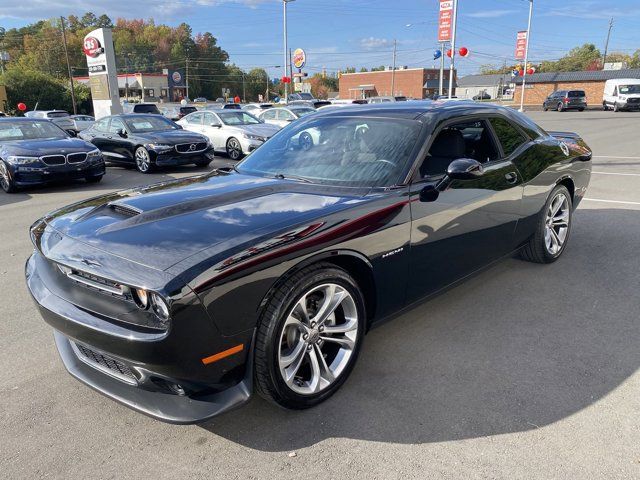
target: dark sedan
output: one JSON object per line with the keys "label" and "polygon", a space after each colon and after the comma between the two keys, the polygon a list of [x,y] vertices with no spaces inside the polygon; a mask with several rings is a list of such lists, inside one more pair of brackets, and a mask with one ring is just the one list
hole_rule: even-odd
{"label": "dark sedan", "polygon": [[[543,264],[557,261],[567,247],[576,206],[585,195],[591,172],[591,152],[576,133],[546,132],[513,109],[463,102],[408,102],[349,107],[305,117],[283,129],[234,168],[107,195],[55,211],[35,223],[30,233],[35,249],[26,266],[27,285],[44,318],[54,329],[56,345],[67,369],[74,377],[129,407],[171,423],[199,422],[246,402],[254,390],[272,402],[291,409],[309,408],[328,398],[345,382],[355,362],[369,328],[516,251],[526,260]],[[302,134],[314,130],[321,141],[307,149],[301,142]]]}
{"label": "dark sedan", "polygon": [[25,118],[0,118],[0,185],[5,192],[10,193],[15,192],[18,188],[38,185],[61,180],[84,179],[90,182],[99,182],[105,172],[104,160],[100,151],[88,142],[73,137],[49,120],[37,120]]}
{"label": "dark sedan", "polygon": [[201,167],[208,166],[213,158],[213,147],[205,136],[184,130],[177,124],[159,115],[145,114],[124,114],[105,117],[96,122],[92,127],[81,132],[79,136],[97,146],[103,153],[106,161],[134,166],[142,173],[152,172],[156,167],[192,164]]}

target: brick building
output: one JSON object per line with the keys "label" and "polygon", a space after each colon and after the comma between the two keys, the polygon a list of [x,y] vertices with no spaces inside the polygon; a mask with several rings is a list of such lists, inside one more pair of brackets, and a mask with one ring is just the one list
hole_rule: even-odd
{"label": "brick building", "polygon": [[[585,90],[588,104],[593,105],[601,105],[606,80],[620,78],[640,78],[640,69],[625,69],[623,70],[610,70],[563,72],[537,73],[526,77],[525,92],[525,104],[534,105],[540,105],[547,96],[556,90]],[[522,87],[522,77],[515,77],[514,81],[516,85],[516,90],[514,94],[514,100],[516,104],[520,102]]]}
{"label": "brick building", "polygon": [[[341,74],[339,81],[339,98],[344,99],[369,98],[367,97],[393,95],[391,90],[393,71],[391,69],[382,71]],[[424,99],[427,95],[437,92],[439,81],[439,69],[411,68],[401,68],[395,70],[394,90],[393,94],[419,99]],[[444,87],[447,91],[449,72],[447,68],[444,72]]]}

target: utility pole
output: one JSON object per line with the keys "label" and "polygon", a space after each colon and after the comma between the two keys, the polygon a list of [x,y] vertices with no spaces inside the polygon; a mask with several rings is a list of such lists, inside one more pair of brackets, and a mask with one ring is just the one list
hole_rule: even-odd
{"label": "utility pole", "polygon": [[66,59],[68,73],[70,84],[70,88],[73,107],[73,111],[74,115],[77,114],[77,108],[75,96],[75,90],[73,82],[72,70],[70,64],[67,46],[65,24],[64,17],[60,17],[61,22],[63,41],[64,51]]}
{"label": "utility pole", "polygon": [[243,94],[242,99],[243,102],[246,102],[246,98],[245,81],[245,74],[243,70],[242,72],[242,90]]}
{"label": "utility pole", "polygon": [[129,60],[128,53],[126,53],[125,56],[125,99],[127,103],[129,100]]}
{"label": "utility pole", "polygon": [[529,12],[526,43],[525,50],[524,66],[522,86],[521,99],[519,111],[524,113],[524,104],[525,90],[527,70],[528,58],[530,38],[531,26],[532,15],[533,9],[533,0],[529,0]]}
{"label": "utility pole", "polygon": [[445,49],[446,47],[444,42],[442,42],[441,45],[440,65],[439,84],[439,93],[438,91],[439,96],[443,96],[444,69],[445,63],[444,56],[445,58]]}
{"label": "utility pole", "polygon": [[610,38],[610,36],[613,25],[614,20],[612,16],[609,23],[608,33],[606,39],[605,48],[603,58],[603,70],[604,70],[608,51],[608,47]]}
{"label": "utility pole", "polygon": [[395,96],[395,79],[396,63],[397,41],[398,40],[394,39],[393,58],[392,67],[391,88],[391,96]]}
{"label": "utility pole", "polygon": [[455,57],[455,42],[456,38],[457,12],[458,9],[457,4],[457,0],[454,0],[453,5],[453,17],[452,26],[451,49],[451,59],[449,77],[449,85],[448,98],[451,99],[453,94],[453,85]]}
{"label": "utility pole", "polygon": [[186,58],[185,63],[185,81],[186,91],[186,95],[187,101],[190,97],[189,96],[189,58]]}
{"label": "utility pole", "polygon": [[[284,47],[284,61],[283,65],[284,71],[284,77],[288,77],[288,71],[290,64],[290,59],[287,58],[288,52],[288,47],[287,24],[287,4],[295,0],[283,0],[283,25]],[[288,84],[284,82],[284,94],[285,102],[288,102]]]}

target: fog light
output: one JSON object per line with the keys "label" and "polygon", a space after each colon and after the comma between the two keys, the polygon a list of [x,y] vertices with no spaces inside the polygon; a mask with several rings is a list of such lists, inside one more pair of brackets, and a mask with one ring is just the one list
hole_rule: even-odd
{"label": "fog light", "polygon": [[139,308],[143,309],[147,309],[149,303],[149,299],[147,291],[143,289],[132,289],[132,294],[134,301]]}
{"label": "fog light", "polygon": [[150,298],[152,308],[154,312],[160,320],[165,321],[169,320],[169,310],[167,305],[163,299],[159,295],[155,293],[151,293]]}

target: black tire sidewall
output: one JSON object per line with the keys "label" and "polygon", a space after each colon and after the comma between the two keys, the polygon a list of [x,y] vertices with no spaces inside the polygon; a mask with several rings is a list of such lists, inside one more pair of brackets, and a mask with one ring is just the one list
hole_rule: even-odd
{"label": "black tire sidewall", "polygon": [[[349,376],[357,360],[362,343],[366,326],[366,313],[362,294],[355,282],[346,272],[338,268],[329,268],[318,270],[306,276],[289,291],[269,319],[269,331],[265,351],[268,368],[269,380],[278,398],[274,398],[278,403],[286,407],[299,409],[311,407],[325,400],[338,390]],[[358,313],[359,323],[358,336],[354,350],[349,363],[334,384],[318,393],[311,395],[301,395],[291,390],[286,384],[280,373],[278,365],[278,350],[280,337],[287,314],[292,308],[303,293],[317,286],[329,282],[335,283],[347,289],[354,299]]]}

